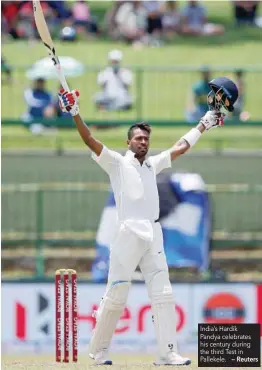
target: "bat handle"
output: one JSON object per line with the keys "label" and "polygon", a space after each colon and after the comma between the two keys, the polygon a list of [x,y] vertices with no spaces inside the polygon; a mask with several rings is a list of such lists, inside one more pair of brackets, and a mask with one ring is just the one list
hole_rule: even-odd
{"label": "bat handle", "polygon": [[62,65],[58,64],[57,63],[56,68],[58,76],[59,79],[62,86],[64,90],[69,92],[70,90],[69,86],[68,85],[63,72],[61,68],[61,66]]}

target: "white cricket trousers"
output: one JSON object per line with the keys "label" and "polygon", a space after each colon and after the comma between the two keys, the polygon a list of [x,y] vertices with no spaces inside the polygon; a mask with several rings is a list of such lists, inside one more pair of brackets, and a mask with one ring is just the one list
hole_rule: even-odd
{"label": "white cricket trousers", "polygon": [[[153,223],[153,241],[151,242],[143,240],[127,227],[125,226],[118,231],[115,239],[110,248],[110,259],[108,279],[108,289],[112,283],[119,281],[131,281],[138,264],[148,289],[149,296],[151,296],[152,288],[157,289],[164,289],[167,285],[171,290],[171,285],[169,280],[168,269],[163,244],[163,238],[162,229],[160,223],[158,222]],[[152,287],[151,284],[156,273],[162,272],[161,283],[162,287]]]}
{"label": "white cricket trousers", "polygon": [[153,318],[158,344],[159,356],[164,358],[169,350],[177,350],[176,341],[176,332],[174,302],[172,292],[172,287],[170,283],[167,264],[163,246],[163,237],[160,223],[153,223],[153,242],[144,240],[129,229],[126,225],[122,224],[118,231],[115,239],[110,248],[110,262],[107,288],[96,317],[98,318],[97,325],[91,340],[90,349],[90,353],[97,353],[101,349],[109,347],[116,325],[127,299],[129,287],[138,264],[143,275],[151,302]]}

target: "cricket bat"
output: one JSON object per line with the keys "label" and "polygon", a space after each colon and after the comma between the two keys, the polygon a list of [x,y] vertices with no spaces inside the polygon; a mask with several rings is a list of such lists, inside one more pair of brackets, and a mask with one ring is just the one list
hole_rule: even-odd
{"label": "cricket bat", "polygon": [[56,69],[57,74],[59,79],[62,86],[66,91],[70,91],[61,66],[58,56],[56,54],[55,48],[46,23],[41,6],[40,1],[41,0],[33,0],[33,8],[35,21],[38,32],[44,44],[48,50],[48,53],[52,60]]}

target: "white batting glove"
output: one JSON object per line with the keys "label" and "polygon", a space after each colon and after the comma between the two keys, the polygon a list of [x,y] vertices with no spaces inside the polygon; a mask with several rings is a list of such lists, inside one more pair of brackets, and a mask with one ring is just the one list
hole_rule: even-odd
{"label": "white batting glove", "polygon": [[69,92],[68,92],[63,89],[62,88],[59,92],[58,96],[59,98],[59,103],[60,109],[64,112],[70,113],[73,116],[75,116],[79,114],[79,105],[78,107],[79,98],[80,94],[78,90],[73,90]]}
{"label": "white batting glove", "polygon": [[200,123],[203,124],[206,130],[211,130],[209,129],[215,128],[220,126],[224,126],[224,119],[226,115],[224,113],[213,111],[209,111],[201,118]]}

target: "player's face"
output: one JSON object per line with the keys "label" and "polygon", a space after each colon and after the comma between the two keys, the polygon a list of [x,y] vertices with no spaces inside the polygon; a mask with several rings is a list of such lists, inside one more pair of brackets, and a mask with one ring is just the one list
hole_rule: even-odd
{"label": "player's face", "polygon": [[129,149],[135,153],[137,158],[143,158],[147,153],[149,148],[150,140],[150,136],[148,132],[139,128],[138,128],[133,131],[133,135],[131,139],[128,141]]}

